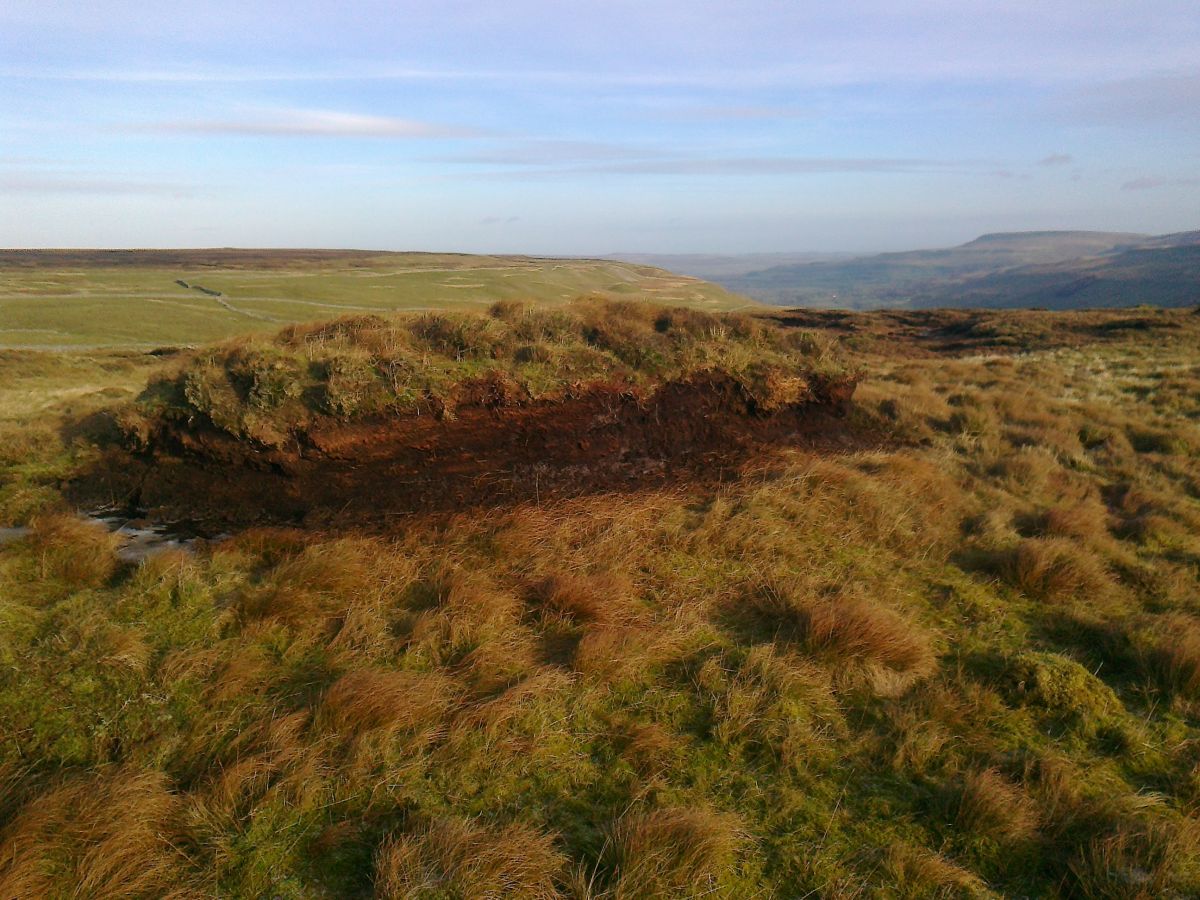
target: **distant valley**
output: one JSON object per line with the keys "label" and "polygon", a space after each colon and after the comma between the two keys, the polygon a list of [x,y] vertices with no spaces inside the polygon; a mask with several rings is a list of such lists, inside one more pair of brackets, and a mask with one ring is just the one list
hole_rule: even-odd
{"label": "distant valley", "polygon": [[770,254],[736,257],[680,256],[629,256],[631,261],[653,264],[713,281],[735,292],[775,305],[861,309],[955,307],[1074,309],[1152,304],[1174,308],[1200,302],[1200,231],[1158,236],[1127,233],[1076,231],[1044,231],[988,234],[957,247],[839,258],[817,254]]}

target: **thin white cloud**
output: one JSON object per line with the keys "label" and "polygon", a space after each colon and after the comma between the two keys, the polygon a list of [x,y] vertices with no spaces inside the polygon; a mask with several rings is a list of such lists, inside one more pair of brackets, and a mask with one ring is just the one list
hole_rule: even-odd
{"label": "thin white cloud", "polygon": [[995,163],[977,160],[949,160],[910,158],[776,157],[714,157],[710,158],[693,158],[645,159],[578,166],[531,168],[527,169],[472,173],[469,178],[527,180],[566,178],[592,175],[665,176],[776,176],[783,175],[961,173],[984,172],[994,169]]}
{"label": "thin white cloud", "polygon": [[486,152],[442,158],[436,161],[459,164],[516,166],[559,165],[605,162],[625,160],[640,160],[661,155],[658,151],[644,147],[606,142],[562,139],[540,139],[519,141],[500,145]]}
{"label": "thin white cloud", "polygon": [[178,196],[190,194],[192,189],[186,185],[149,182],[112,177],[79,177],[22,173],[0,176],[0,194],[68,194],[91,195],[163,195]]}
{"label": "thin white cloud", "polygon": [[1039,165],[1049,167],[1057,167],[1071,164],[1074,160],[1073,155],[1062,153],[1052,153],[1039,160]]}
{"label": "thin white cloud", "polygon": [[1195,127],[1198,122],[1195,112],[1200,106],[1200,70],[1187,71],[1102,82],[1074,89],[1056,98],[1052,104],[1052,111],[1056,116],[1081,124],[1112,125],[1158,123]]}
{"label": "thin white cloud", "polygon": [[644,160],[632,163],[620,163],[594,167],[591,171],[624,174],[739,175],[756,174],[898,173],[952,171],[977,167],[975,162],[911,158],[768,157],[741,157],[735,158]]}
{"label": "thin white cloud", "polygon": [[761,120],[807,118],[814,116],[813,110],[792,107],[759,105],[731,105],[729,106],[709,106],[678,110],[674,115],[679,118],[690,117],[699,120]]}
{"label": "thin white cloud", "polygon": [[[300,69],[185,67],[174,69],[64,69],[10,68],[0,69],[0,79],[42,81],[113,83],[120,84],[232,84],[393,80],[398,81],[439,81],[478,80],[504,77],[505,73],[493,71],[411,67],[366,66],[357,68],[313,68]],[[537,78],[539,73],[530,73],[530,77]]]}
{"label": "thin white cloud", "polygon": [[819,113],[813,108],[750,103],[723,105],[683,104],[676,98],[643,98],[638,104],[644,108],[644,116],[653,120],[683,123],[766,122],[777,120],[806,119],[815,118]]}
{"label": "thin white cloud", "polygon": [[994,0],[979,5],[941,0],[850,0],[838,3],[781,3],[777,0],[656,0],[652,2],[517,0],[501,5],[472,1],[438,4],[369,0],[337,5],[311,0],[288,4],[226,0],[185,0],[157,6],[140,0],[96,0],[87,4],[25,0],[8,0],[0,6],[0,32],[13,48],[5,56],[10,77],[153,82],[471,79],[580,84],[693,84],[705,86],[891,83],[949,80],[1079,84],[1195,67],[1200,48],[1194,0],[1130,2]]}
{"label": "thin white cloud", "polygon": [[[1172,101],[1177,85],[1198,78],[1194,72],[1167,74],[1147,70],[1146,66],[1091,70],[1078,59],[1055,66],[1045,60],[1039,67],[1006,65],[998,61],[907,59],[901,64],[886,61],[892,55],[874,47],[850,62],[856,54],[848,52],[806,62],[662,69],[653,67],[612,69],[524,68],[505,66],[481,66],[477,68],[370,64],[352,66],[289,68],[218,68],[214,67],[77,69],[20,67],[0,68],[0,80],[161,85],[332,83],[367,83],[371,82],[499,84],[587,89],[707,89],[834,88],[888,83],[893,85],[967,81],[1058,84],[1067,89],[1056,105],[1082,116],[1103,115],[1113,101],[1128,108],[1139,103],[1143,83],[1149,92],[1165,87],[1165,94],[1151,95],[1153,109]],[[806,111],[768,105],[735,105],[698,108],[699,114],[720,118],[760,118],[807,115]],[[1105,77],[1109,71],[1129,75],[1118,82]]]}
{"label": "thin white cloud", "polygon": [[465,128],[395,117],[310,109],[290,109],[269,112],[252,117],[211,120],[188,120],[163,122],[131,127],[132,131],[171,134],[229,135],[279,137],[351,137],[409,139],[455,138],[476,136],[478,132]]}
{"label": "thin white cloud", "polygon": [[1166,187],[1187,187],[1200,185],[1200,179],[1194,178],[1173,178],[1141,177],[1124,182],[1121,186],[1122,191],[1138,191],[1151,190]]}

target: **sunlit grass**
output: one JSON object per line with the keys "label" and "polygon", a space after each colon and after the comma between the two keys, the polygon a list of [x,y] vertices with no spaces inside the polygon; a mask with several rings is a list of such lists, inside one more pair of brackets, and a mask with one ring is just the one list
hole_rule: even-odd
{"label": "sunlit grass", "polygon": [[[125,356],[7,357],[0,395],[0,489],[10,520],[33,524],[31,535],[0,548],[0,896],[385,897],[967,896],[1186,897],[1200,893],[1200,467],[1195,378],[1199,343],[1138,336],[1126,342],[956,360],[860,355],[866,377],[854,416],[888,438],[874,449],[819,455],[788,448],[755,462],[739,480],[595,496],[422,521],[382,534],[253,529],[201,551],[121,564],[104,534],[64,513],[58,487],[89,443],[63,426],[98,407],[123,405],[163,362]],[[416,336],[423,341],[458,340],[452,316]]]}

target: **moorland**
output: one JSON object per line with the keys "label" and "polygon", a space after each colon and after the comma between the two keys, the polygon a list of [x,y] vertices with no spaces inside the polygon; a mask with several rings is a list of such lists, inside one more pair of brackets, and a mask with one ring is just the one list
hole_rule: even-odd
{"label": "moorland", "polygon": [[[276,270],[182,259],[152,267],[29,265],[4,293],[66,294],[65,279],[91,285],[65,304],[80,320],[21,299],[29,327],[70,333],[26,341],[75,349],[0,349],[0,633],[0,895],[7,897],[1191,897],[1200,889],[1200,319],[1195,309],[830,311],[745,308],[739,297],[682,280],[687,296],[554,285],[540,261],[500,297],[434,273],[454,308],[394,312],[420,294],[360,293],[357,286],[404,279],[356,271],[302,296],[302,259]],[[120,555],[122,536],[80,516],[99,507],[128,518],[187,518],[199,541],[135,561]],[[130,325],[93,312],[132,278],[146,279],[144,303],[171,289],[204,312],[198,333],[171,308]],[[231,313],[196,284],[272,321]]]}

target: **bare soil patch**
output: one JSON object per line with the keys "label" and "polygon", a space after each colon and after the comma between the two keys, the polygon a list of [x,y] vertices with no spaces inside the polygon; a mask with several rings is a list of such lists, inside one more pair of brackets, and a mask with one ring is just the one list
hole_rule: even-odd
{"label": "bare soil patch", "polygon": [[212,427],[167,425],[151,438],[149,452],[114,450],[74,486],[78,496],[147,511],[151,517],[202,523],[209,530],[269,521],[324,524],[377,522],[419,513],[441,512],[630,489],[685,480],[726,478],[759,451],[784,445],[837,450],[862,445],[870,438],[849,427],[846,418],[855,386],[853,380],[815,380],[801,399],[772,409],[763,408],[739,381],[716,371],[666,383],[653,391],[624,384],[596,384],[557,397],[533,400],[507,394],[494,383],[482,378],[456,405],[453,415],[413,414],[349,423],[328,419],[313,424],[285,449],[263,450]]}

